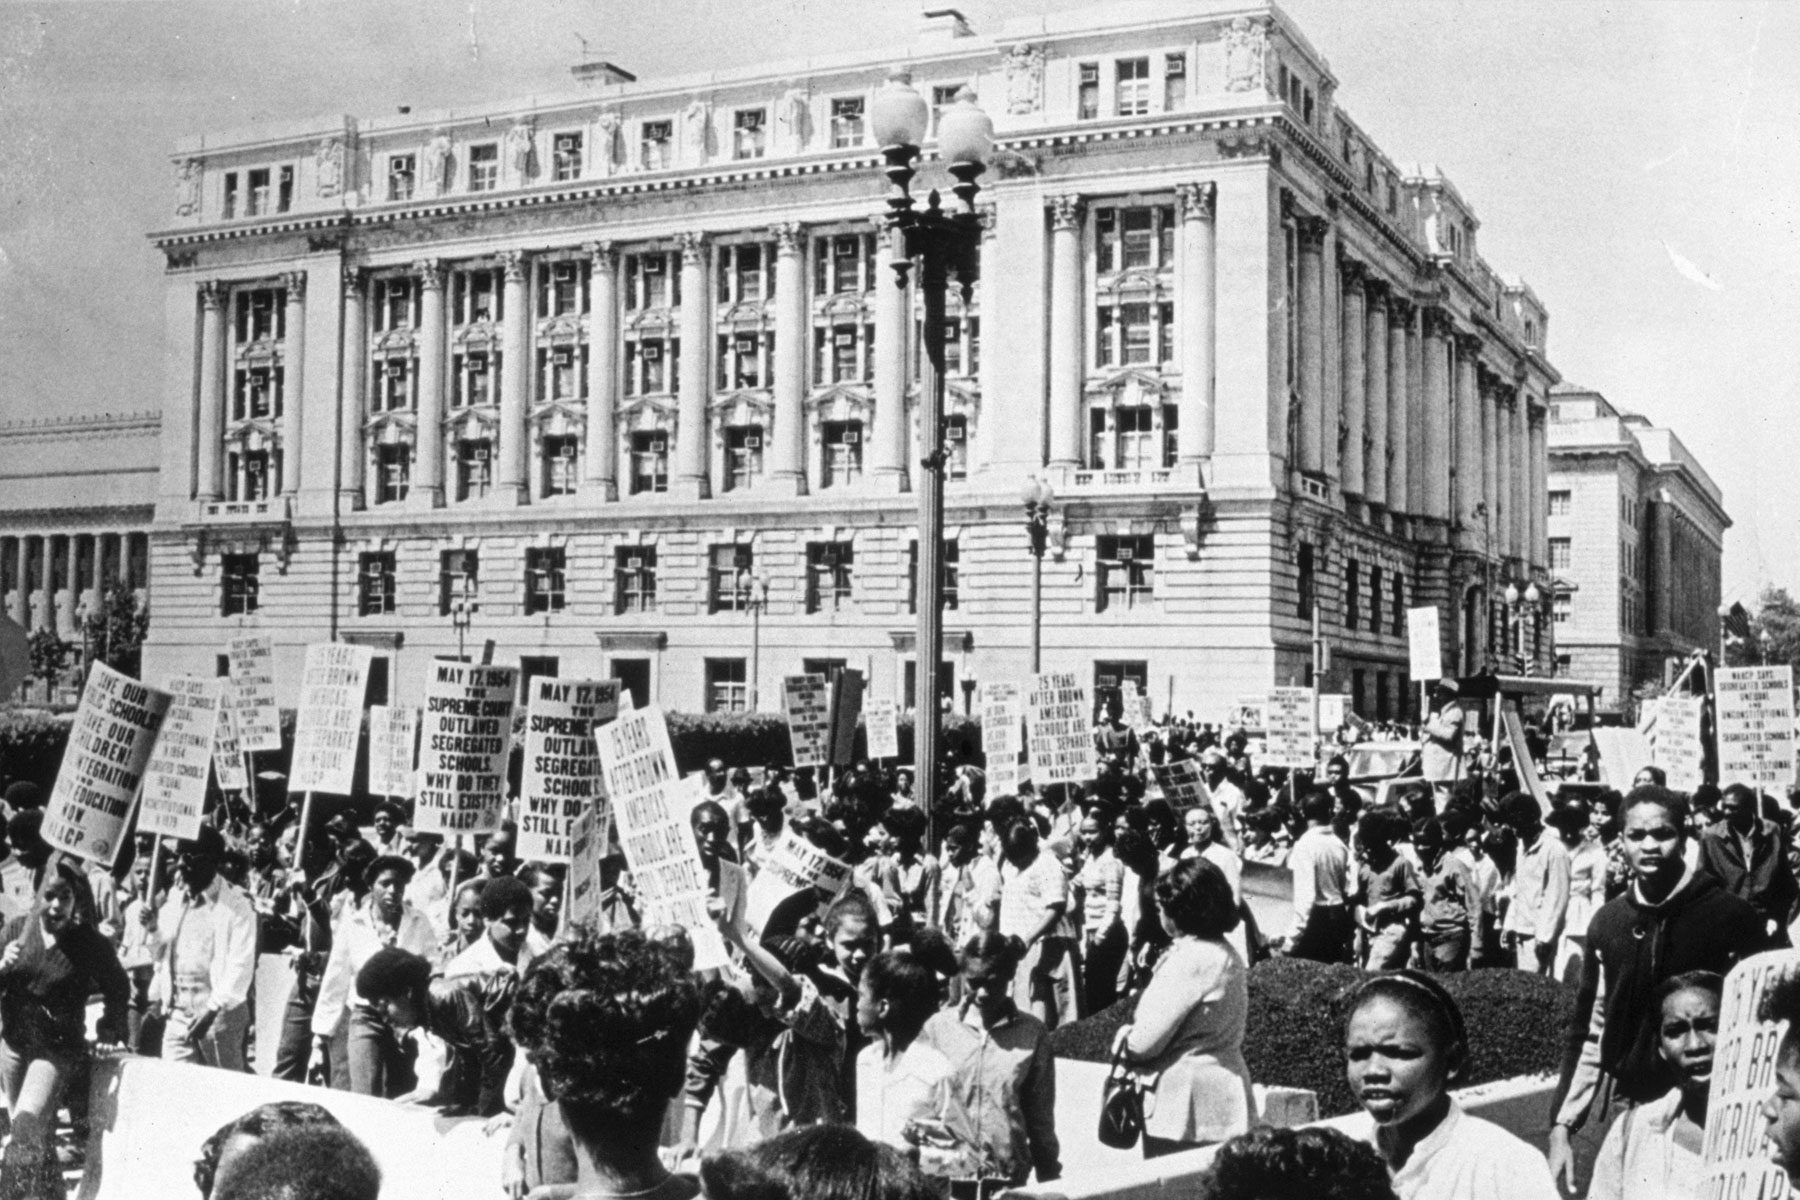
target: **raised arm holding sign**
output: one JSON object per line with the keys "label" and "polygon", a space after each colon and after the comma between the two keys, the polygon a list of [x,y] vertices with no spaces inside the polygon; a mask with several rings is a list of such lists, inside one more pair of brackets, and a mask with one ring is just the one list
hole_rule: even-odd
{"label": "raised arm holding sign", "polygon": [[153,689],[97,661],[91,668],[46,811],[41,836],[54,848],[110,868],[171,697],[168,693]]}

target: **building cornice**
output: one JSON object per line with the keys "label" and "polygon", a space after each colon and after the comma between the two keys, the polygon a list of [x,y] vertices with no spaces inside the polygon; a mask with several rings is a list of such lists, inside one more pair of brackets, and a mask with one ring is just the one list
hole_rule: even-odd
{"label": "building cornice", "polygon": [[137,433],[154,433],[160,429],[160,413],[154,410],[121,414],[105,413],[92,415],[40,418],[0,423],[0,439],[64,439],[74,436],[109,437]]}

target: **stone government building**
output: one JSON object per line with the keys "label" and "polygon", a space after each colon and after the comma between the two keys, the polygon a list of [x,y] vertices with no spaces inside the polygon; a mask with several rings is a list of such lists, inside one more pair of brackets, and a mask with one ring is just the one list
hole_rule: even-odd
{"label": "stone government building", "polygon": [[[911,471],[930,440],[915,426],[920,298],[893,286],[870,102],[896,61],[936,109],[968,84],[996,122],[998,153],[983,183],[983,279],[967,307],[952,301],[948,352],[945,667],[941,688],[962,708],[976,683],[1026,675],[1031,618],[1021,486],[1034,475],[1055,486],[1042,593],[1044,664],[1101,684],[1136,678],[1157,704],[1217,720],[1236,696],[1310,678],[1313,605],[1333,653],[1326,684],[1376,718],[1417,705],[1407,672],[1405,608],[1440,607],[1447,664],[1469,669],[1517,650],[1546,672],[1554,659],[1548,608],[1519,613],[1497,599],[1509,582],[1551,590],[1545,549],[1547,314],[1529,287],[1481,258],[1475,210],[1438,168],[1394,161],[1339,106],[1331,68],[1278,7],[1190,1],[1107,6],[974,32],[954,11],[928,13],[913,45],[872,53],[642,82],[607,62],[581,63],[568,93],[470,109],[314,119],[194,137],[177,147],[172,220],[151,238],[167,260],[159,478],[147,534],[155,610],[146,675],[215,671],[225,634],[243,625],[274,633],[285,702],[292,703],[305,644],[339,637],[377,648],[376,699],[417,702],[427,660],[492,638],[497,661],[567,676],[619,675],[640,699],[683,709],[775,706],[783,674],[855,666],[879,696],[911,695],[915,530]],[[10,587],[28,558],[0,546]],[[921,183],[940,183],[928,138]]]}

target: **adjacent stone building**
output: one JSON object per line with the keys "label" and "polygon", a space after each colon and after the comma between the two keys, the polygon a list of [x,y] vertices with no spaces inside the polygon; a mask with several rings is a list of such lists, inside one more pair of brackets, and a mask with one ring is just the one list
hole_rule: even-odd
{"label": "adjacent stone building", "polygon": [[[223,632],[248,624],[272,631],[289,700],[307,642],[341,637],[378,648],[377,697],[417,700],[427,660],[491,638],[498,661],[568,676],[619,675],[642,700],[688,710],[774,703],[782,674],[847,665],[868,672],[875,695],[911,698],[915,463],[936,443],[948,452],[944,692],[961,708],[978,681],[1023,678],[1033,618],[1020,486],[1035,475],[1055,486],[1043,591],[1044,664],[1103,684],[1134,678],[1163,707],[1219,718],[1235,697],[1310,677],[1313,608],[1333,649],[1330,680],[1371,717],[1408,705],[1405,609],[1438,605],[1451,666],[1480,666],[1508,647],[1504,587],[1538,581],[1545,590],[1546,312],[1529,287],[1481,258],[1475,210],[1438,168],[1390,158],[1341,107],[1329,65],[1277,7],[1189,1],[1105,6],[976,32],[950,10],[928,15],[915,43],[886,52],[641,81],[608,63],[583,63],[569,93],[448,111],[308,120],[194,137],[174,154],[175,212],[151,240],[167,258],[161,478],[151,548],[157,610],[146,670],[214,670]],[[981,196],[983,277],[970,303],[952,302],[946,418],[941,433],[915,427],[920,297],[892,286],[880,156],[867,126],[873,94],[901,61],[935,110],[969,85],[996,122],[998,147]],[[1548,629],[1533,617],[1524,652],[1548,669]],[[920,185],[944,183],[928,138]]]}
{"label": "adjacent stone building", "polygon": [[1604,685],[1603,702],[1621,708],[1636,690],[1664,688],[1692,651],[1718,647],[1723,537],[1730,524],[1719,486],[1671,429],[1656,427],[1640,415],[1622,412],[1596,390],[1560,384],[1551,393],[1548,517],[1548,550],[1552,572],[1556,645],[1561,673]]}

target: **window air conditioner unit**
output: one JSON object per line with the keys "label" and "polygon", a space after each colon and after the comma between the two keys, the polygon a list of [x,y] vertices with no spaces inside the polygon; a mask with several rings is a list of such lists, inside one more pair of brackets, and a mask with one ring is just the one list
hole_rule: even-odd
{"label": "window air conditioner unit", "polygon": [[472,461],[478,463],[485,463],[489,461],[490,455],[490,448],[485,445],[481,445],[472,448]]}
{"label": "window air conditioner unit", "polygon": [[964,441],[966,438],[966,426],[962,424],[949,424],[946,430],[946,440],[955,442]]}
{"label": "window air conditioner unit", "polygon": [[470,374],[485,374],[488,367],[488,358],[484,355],[472,355],[467,360],[467,366]]}
{"label": "window air conditioner unit", "polygon": [[645,362],[659,361],[661,356],[661,347],[654,344],[644,344],[641,349],[641,356]]}
{"label": "window air conditioner unit", "polygon": [[856,340],[855,333],[838,333],[834,335],[834,345],[841,348],[854,347]]}
{"label": "window air conditioner unit", "polygon": [[752,335],[738,337],[736,344],[738,354],[754,354],[758,347],[758,339]]}
{"label": "window air conditioner unit", "polygon": [[856,430],[845,430],[842,440],[844,445],[854,445],[860,443],[860,431]]}
{"label": "window air conditioner unit", "polygon": [[643,557],[639,556],[631,556],[626,559],[625,566],[628,571],[640,571],[644,569],[645,561]]}
{"label": "window air conditioner unit", "polygon": [[573,461],[576,456],[576,448],[573,442],[569,442],[561,445],[558,449],[556,457],[565,460]]}
{"label": "window air conditioner unit", "polygon": [[667,452],[667,443],[666,439],[658,439],[649,443],[649,449],[651,453],[661,454]]}
{"label": "window air conditioner unit", "polygon": [[577,277],[576,273],[577,265],[572,262],[560,262],[553,265],[553,277],[556,282],[574,282]]}
{"label": "window air conditioner unit", "polygon": [[743,445],[745,449],[753,450],[762,448],[762,438],[758,435],[747,435],[744,439]]}
{"label": "window air conditioner unit", "polygon": [[1133,561],[1133,551],[1131,547],[1118,547],[1116,554],[1117,561],[1122,562],[1120,563]]}
{"label": "window air conditioner unit", "polygon": [[391,380],[397,380],[404,377],[404,365],[397,361],[391,361],[384,364],[384,376]]}
{"label": "window air conditioner unit", "polygon": [[664,260],[659,256],[652,256],[643,260],[642,269],[645,275],[657,275],[664,272]]}
{"label": "window air conditioner unit", "polygon": [[573,358],[573,352],[568,349],[558,349],[552,352],[552,364],[558,367],[566,367],[572,364]]}

